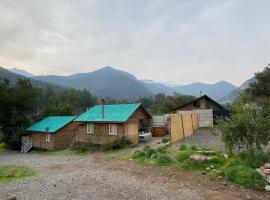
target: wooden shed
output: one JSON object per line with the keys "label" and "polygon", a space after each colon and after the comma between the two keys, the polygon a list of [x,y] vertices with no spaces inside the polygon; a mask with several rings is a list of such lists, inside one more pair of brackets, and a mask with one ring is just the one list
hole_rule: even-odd
{"label": "wooden shed", "polygon": [[75,136],[76,129],[76,125],[73,121],[77,116],[50,116],[37,123],[26,129],[26,133],[22,140],[22,150],[24,153],[27,148],[27,152],[31,147],[34,147],[40,149],[55,150],[68,148],[71,142]]}
{"label": "wooden shed", "polygon": [[208,96],[206,95],[204,95],[191,101],[174,109],[175,112],[182,111],[201,110],[207,110],[212,109],[213,111],[213,115],[214,119],[217,117],[224,116],[228,116],[229,114],[229,110],[228,110],[223,106],[212,99]]}
{"label": "wooden shed", "polygon": [[113,144],[116,141],[123,138],[128,140],[135,144],[139,143],[138,142],[138,137],[140,130],[147,129],[149,130],[151,116],[141,104],[127,104],[105,105],[104,104],[95,106],[89,110],[84,113],[75,120],[78,126],[78,142],[84,142],[88,139],[90,139],[92,143],[96,144],[107,145]]}

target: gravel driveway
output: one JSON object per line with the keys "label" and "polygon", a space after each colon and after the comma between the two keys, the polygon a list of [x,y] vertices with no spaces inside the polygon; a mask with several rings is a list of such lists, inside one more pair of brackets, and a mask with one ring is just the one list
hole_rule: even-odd
{"label": "gravel driveway", "polygon": [[37,176],[5,184],[0,185],[0,200],[15,197],[20,200],[46,200],[95,199],[108,199],[112,200],[133,199],[153,199],[157,200],[162,199],[197,200],[205,199],[214,200],[231,200],[246,199],[261,200],[270,199],[270,193],[262,192],[258,192],[224,184],[222,180],[214,179],[208,176],[192,172],[183,171],[178,169],[154,166],[150,165],[141,165],[133,161],[121,160],[109,157],[102,153],[95,153],[84,156],[47,156],[31,153],[27,154],[23,154],[15,152],[5,152],[0,154],[0,165],[8,164],[23,165],[34,168],[38,172]]}
{"label": "gravel driveway", "polygon": [[172,189],[166,184],[161,181],[156,177],[140,177],[120,171],[107,168],[106,163],[100,162],[99,155],[93,156],[91,155],[82,157],[78,156],[62,157],[64,156],[44,156],[32,154],[22,154],[11,152],[0,154],[0,164],[8,164],[23,165],[32,167],[38,171],[38,176],[25,179],[3,185],[0,185],[0,199],[5,199],[11,196],[15,196],[19,199],[29,199],[33,200],[38,199],[56,199],[54,200],[78,199],[131,199],[203,199],[200,194],[193,189],[187,188]]}

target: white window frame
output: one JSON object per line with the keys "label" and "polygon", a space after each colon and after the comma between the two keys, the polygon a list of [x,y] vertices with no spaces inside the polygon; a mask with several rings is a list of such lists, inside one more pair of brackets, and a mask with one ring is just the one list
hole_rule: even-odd
{"label": "white window frame", "polygon": [[51,134],[50,133],[46,133],[45,138],[46,142],[51,142]]}
{"label": "white window frame", "polygon": [[[109,124],[109,135],[117,135],[118,133],[118,125],[116,124]],[[111,126],[113,130],[111,133]]]}
{"label": "white window frame", "polygon": [[94,134],[94,123],[87,123],[87,133],[90,134]]}

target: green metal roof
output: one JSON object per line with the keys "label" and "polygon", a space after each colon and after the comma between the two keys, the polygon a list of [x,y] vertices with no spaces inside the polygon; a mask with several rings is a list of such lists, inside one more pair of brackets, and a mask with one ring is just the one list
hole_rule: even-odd
{"label": "green metal roof", "polygon": [[84,113],[74,120],[74,121],[81,122],[114,122],[119,123],[127,121],[132,114],[139,108],[141,104],[137,103],[138,104],[124,104],[108,105],[104,105],[104,118],[102,118],[101,113],[101,105],[94,106],[94,107]]}
{"label": "green metal roof", "polygon": [[53,133],[57,131],[72,121],[77,117],[75,116],[51,116],[46,118],[45,118],[41,121],[26,129],[26,131],[47,132]]}

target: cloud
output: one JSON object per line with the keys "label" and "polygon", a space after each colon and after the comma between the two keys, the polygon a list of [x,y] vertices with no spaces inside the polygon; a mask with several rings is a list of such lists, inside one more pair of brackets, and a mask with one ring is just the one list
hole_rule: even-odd
{"label": "cloud", "polygon": [[140,0],[136,1],[128,0],[93,0],[89,1],[81,0],[74,1],[70,0],[45,1],[41,0],[20,0],[14,1],[0,0],[0,61],[3,66],[14,66],[41,74],[68,74],[89,71],[108,65],[134,73],[139,78],[185,83],[198,81],[213,82],[220,80],[227,80],[239,84],[251,76],[255,72],[262,69],[269,61],[270,42],[268,38],[270,34],[269,11],[270,2],[266,0],[257,1],[231,0],[211,0],[207,1],[201,0]]}

